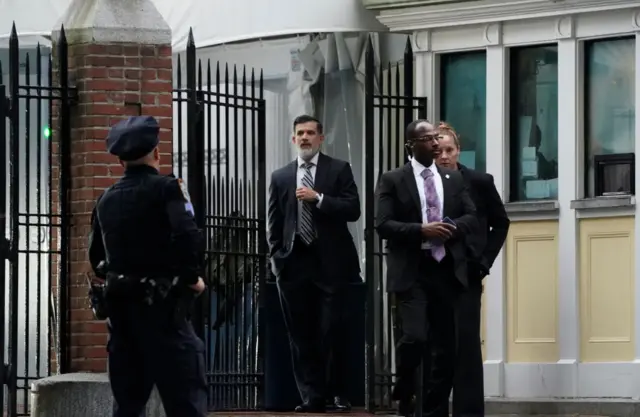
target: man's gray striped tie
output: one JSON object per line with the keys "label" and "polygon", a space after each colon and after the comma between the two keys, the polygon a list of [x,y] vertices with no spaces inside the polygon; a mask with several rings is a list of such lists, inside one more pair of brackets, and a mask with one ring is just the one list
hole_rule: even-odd
{"label": "man's gray striped tie", "polygon": [[[308,245],[312,243],[316,237],[314,228],[311,203],[306,201],[301,201],[300,223],[299,234],[304,243]],[[313,165],[312,163],[307,163],[303,165],[305,172],[301,182],[303,186],[313,190],[313,178],[310,170]]]}

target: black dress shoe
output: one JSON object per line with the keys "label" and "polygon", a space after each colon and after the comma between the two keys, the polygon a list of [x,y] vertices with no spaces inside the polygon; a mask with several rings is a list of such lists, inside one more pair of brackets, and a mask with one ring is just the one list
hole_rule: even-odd
{"label": "black dress shoe", "polygon": [[415,409],[415,405],[413,400],[401,400],[398,402],[398,406],[397,415],[403,417],[413,417],[414,415]]}
{"label": "black dress shoe", "polygon": [[325,413],[326,409],[327,408],[323,405],[325,404],[313,403],[303,403],[303,404],[296,406],[295,411],[297,413]]}
{"label": "black dress shoe", "polygon": [[338,396],[334,396],[334,402],[333,404],[335,408],[335,411],[340,412],[350,412],[352,407],[350,403],[346,398]]}

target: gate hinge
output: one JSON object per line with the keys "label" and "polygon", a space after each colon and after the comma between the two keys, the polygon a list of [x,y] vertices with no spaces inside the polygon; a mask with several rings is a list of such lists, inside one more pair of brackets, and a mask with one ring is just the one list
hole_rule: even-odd
{"label": "gate hinge", "polygon": [[[5,385],[9,386],[10,389],[12,387],[10,386],[9,385],[11,376],[12,368],[10,363],[5,363],[4,365],[3,363],[2,371],[3,381]],[[3,387],[0,387],[1,388],[3,389]]]}
{"label": "gate hinge", "polygon": [[69,87],[68,90],[68,96],[69,105],[73,106],[78,104],[79,98],[79,96],[77,88],[73,87]]}
{"label": "gate hinge", "polygon": [[7,260],[11,258],[11,247],[10,240],[8,240],[5,236],[4,238],[0,238],[0,255],[3,259],[7,259]]}
{"label": "gate hinge", "polygon": [[10,98],[8,97],[4,97],[0,102],[1,107],[2,105],[2,110],[7,118],[10,118],[10,111],[11,105]]}

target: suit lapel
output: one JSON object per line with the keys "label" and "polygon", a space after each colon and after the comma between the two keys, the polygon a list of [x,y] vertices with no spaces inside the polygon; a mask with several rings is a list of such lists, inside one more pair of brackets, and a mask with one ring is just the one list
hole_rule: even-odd
{"label": "suit lapel", "polygon": [[404,165],[403,172],[403,180],[411,196],[418,213],[422,219],[422,211],[419,193],[417,187],[415,178],[412,166],[410,162]]}
{"label": "suit lapel", "polygon": [[441,168],[437,167],[439,173],[442,181],[443,189],[443,218],[448,216],[448,209],[451,205],[452,199],[449,176],[447,173],[443,172]]}
{"label": "suit lapel", "polygon": [[287,199],[288,205],[289,203],[297,215],[298,206],[296,197],[295,193],[297,186],[297,174],[298,164],[297,159],[290,164],[288,168],[287,185],[285,188],[286,192],[285,197]]}
{"label": "suit lapel", "polygon": [[329,173],[330,163],[329,157],[322,153],[319,153],[318,162],[316,168],[315,178],[314,183],[314,190],[320,193],[326,192],[326,186],[328,178]]}

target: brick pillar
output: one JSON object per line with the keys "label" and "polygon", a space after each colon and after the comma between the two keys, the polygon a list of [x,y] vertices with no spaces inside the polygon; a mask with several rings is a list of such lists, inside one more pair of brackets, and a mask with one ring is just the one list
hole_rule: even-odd
{"label": "brick pillar", "polygon": [[[70,203],[71,224],[70,237],[70,322],[68,327],[70,334],[71,371],[85,371],[104,372],[106,368],[106,323],[94,320],[87,297],[86,273],[90,271],[87,252],[90,217],[96,198],[122,174],[122,168],[115,157],[107,153],[105,139],[111,125],[130,115],[150,115],[157,118],[161,127],[160,144],[164,171],[171,172],[172,140],[172,83],[171,30],[150,0],[73,0],[64,19],[64,32],[68,45],[70,84],[78,89],[78,101],[71,109],[71,166]],[[54,47],[60,39],[61,31],[53,32]],[[59,67],[54,72],[54,86],[59,82]],[[92,13],[77,13],[73,11],[92,9]],[[57,123],[54,119],[54,142]],[[54,118],[59,113],[54,109]]]}

